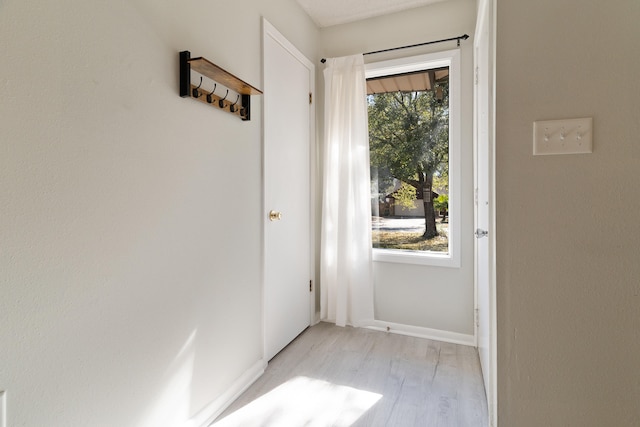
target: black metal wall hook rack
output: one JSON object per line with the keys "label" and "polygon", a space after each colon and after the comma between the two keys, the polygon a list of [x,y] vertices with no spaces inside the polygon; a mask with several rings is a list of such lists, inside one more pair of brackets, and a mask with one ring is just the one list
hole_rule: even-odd
{"label": "black metal wall hook rack", "polygon": [[[196,100],[230,113],[239,117],[244,121],[250,120],[251,107],[250,107],[251,95],[259,95],[263,92],[202,57],[192,58],[189,51],[183,51],[179,53],[180,69],[180,97],[190,97]],[[214,82],[213,90],[209,91],[202,88],[202,76],[197,87],[191,83],[191,69]],[[215,94],[218,82],[228,88],[224,97]],[[238,95],[235,102],[231,103],[226,99],[229,93],[229,89],[236,92]],[[240,100],[240,107],[237,106],[238,100]]]}

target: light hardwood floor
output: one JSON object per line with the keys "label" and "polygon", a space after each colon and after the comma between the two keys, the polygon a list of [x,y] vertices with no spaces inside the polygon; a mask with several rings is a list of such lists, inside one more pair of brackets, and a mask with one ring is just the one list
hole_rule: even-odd
{"label": "light hardwood floor", "polygon": [[487,408],[477,352],[474,348],[364,329],[339,327],[326,323],[321,323],[308,329],[270,361],[266,372],[223,413],[213,425],[217,427],[236,426],[294,426],[352,426],[365,427],[382,426],[487,427]]}

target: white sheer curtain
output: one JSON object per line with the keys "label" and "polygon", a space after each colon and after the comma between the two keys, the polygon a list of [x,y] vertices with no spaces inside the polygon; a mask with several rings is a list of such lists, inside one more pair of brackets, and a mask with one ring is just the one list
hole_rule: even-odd
{"label": "white sheer curtain", "polygon": [[325,121],[323,195],[321,238],[321,318],[340,325],[364,326],[373,322],[373,297],[371,231],[371,198],[369,160],[368,120],[366,100],[366,85],[363,55],[327,59],[324,75],[325,79]]}

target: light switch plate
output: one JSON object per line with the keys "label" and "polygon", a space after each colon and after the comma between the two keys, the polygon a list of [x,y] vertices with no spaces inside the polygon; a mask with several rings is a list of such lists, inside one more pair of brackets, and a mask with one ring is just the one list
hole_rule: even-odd
{"label": "light switch plate", "polygon": [[592,153],[592,118],[580,118],[576,119],[538,121],[534,122],[533,137],[533,155],[570,154]]}

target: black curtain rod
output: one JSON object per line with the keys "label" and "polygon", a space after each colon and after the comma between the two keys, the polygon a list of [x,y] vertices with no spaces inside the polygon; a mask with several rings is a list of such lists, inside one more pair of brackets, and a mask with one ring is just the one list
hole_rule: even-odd
{"label": "black curtain rod", "polygon": [[[460,45],[460,40],[467,40],[469,37],[468,33],[460,36],[444,39],[433,41],[426,42],[410,45],[403,46],[380,50],[369,52],[364,53],[363,55],[368,55],[381,53],[398,50],[434,44],[456,40],[458,48]],[[322,58],[320,62],[324,63],[326,62],[326,58]]]}

